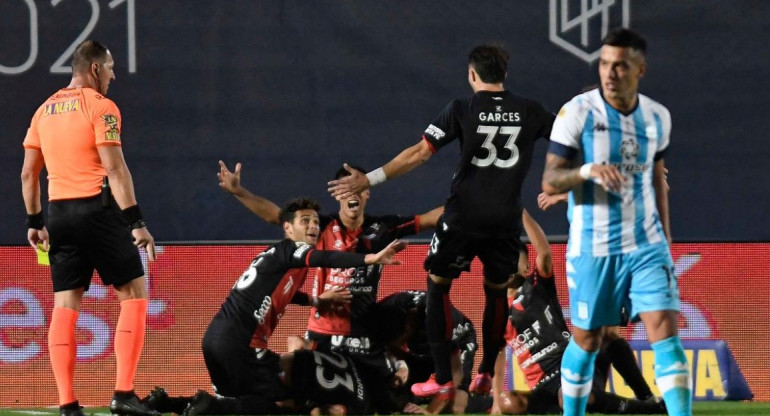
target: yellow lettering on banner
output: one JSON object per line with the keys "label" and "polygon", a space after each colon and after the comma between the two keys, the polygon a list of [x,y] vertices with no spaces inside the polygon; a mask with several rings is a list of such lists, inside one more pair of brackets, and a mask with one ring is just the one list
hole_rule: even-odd
{"label": "yellow lettering on banner", "polygon": [[718,398],[726,395],[724,388],[722,384],[722,379],[715,350],[698,350],[698,357],[697,366],[694,381],[694,397],[705,397],[708,391],[712,391],[714,397]]}
{"label": "yellow lettering on banner", "polygon": [[[618,372],[614,367],[611,367],[611,380],[612,388],[615,394],[619,396],[627,398],[631,398],[635,397],[633,390],[629,387],[624,379]],[[608,382],[606,390],[611,393],[610,385]]]}
{"label": "yellow lettering on banner", "polygon": [[[706,398],[709,392],[715,398],[722,398],[726,396],[725,388],[722,381],[722,377],[716,352],[714,349],[697,350],[697,366],[694,366],[695,350],[685,350],[685,354],[689,364],[691,374],[693,378],[693,395],[697,398]],[[660,397],[661,393],[656,384],[654,367],[655,359],[653,350],[634,351],[635,357],[641,353],[640,369],[645,380],[650,387],[653,394]],[[611,392],[622,397],[633,398],[634,393],[614,367],[611,367],[610,380],[606,387],[606,391]],[[518,364],[515,360],[508,368],[513,371],[512,388],[519,390],[529,390],[525,377]]]}

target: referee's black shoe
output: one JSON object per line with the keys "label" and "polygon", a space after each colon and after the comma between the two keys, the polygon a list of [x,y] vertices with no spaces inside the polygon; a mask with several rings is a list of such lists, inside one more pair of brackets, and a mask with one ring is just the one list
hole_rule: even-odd
{"label": "referee's black shoe", "polygon": [[155,386],[153,390],[145,397],[140,400],[148,409],[155,410],[162,412],[161,409],[167,404],[169,397],[167,393],[163,387]]}
{"label": "referee's black shoe", "polygon": [[112,414],[123,416],[160,416],[160,413],[147,407],[144,403],[143,405],[132,389],[130,392],[115,392],[109,406],[109,409]]}
{"label": "referee's black shoe", "polygon": [[83,407],[79,405],[79,401],[75,401],[75,402],[60,406],[60,416],[84,416],[82,409]]}
{"label": "referee's black shoe", "polygon": [[195,395],[192,400],[187,406],[184,411],[184,416],[189,416],[204,415],[209,414],[208,412],[211,406],[215,399],[211,394],[203,390],[199,390]]}

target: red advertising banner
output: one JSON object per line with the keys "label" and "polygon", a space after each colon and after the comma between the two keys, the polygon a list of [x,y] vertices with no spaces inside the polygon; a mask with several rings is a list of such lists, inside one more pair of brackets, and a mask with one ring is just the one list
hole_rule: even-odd
{"label": "red advertising banner", "polygon": [[[150,302],[146,342],[136,379],[137,394],[144,395],[155,385],[163,386],[172,394],[192,394],[198,389],[211,389],[200,349],[202,334],[235,281],[264,247],[256,245],[167,245],[160,248],[158,260],[147,265]],[[770,243],[738,244],[703,243],[699,244],[675,244],[672,249],[682,296],[680,332],[683,339],[723,340],[727,343],[756,400],[770,401],[770,365],[764,356],[770,348]],[[57,404],[56,389],[47,354],[47,329],[53,301],[48,267],[39,265],[32,249],[28,247],[0,247],[0,380],[2,391],[0,407],[44,406]],[[115,373],[112,343],[119,307],[115,294],[95,277],[83,303],[78,323],[77,337],[79,346],[75,388],[81,403],[87,405],[106,405],[112,393]],[[400,254],[403,265],[386,267],[379,291],[380,298],[401,290],[425,288],[425,273],[421,266],[428,248],[426,244],[413,244]],[[480,331],[483,300],[481,266],[475,261],[471,272],[455,282],[451,295],[453,303],[471,319]],[[278,352],[286,351],[286,335],[303,335],[307,321],[308,308],[290,306],[271,341],[271,348]],[[553,244],[559,295],[562,305],[567,305],[567,291],[564,279],[564,244]],[[645,339],[642,326],[630,326],[623,335],[632,340]]]}

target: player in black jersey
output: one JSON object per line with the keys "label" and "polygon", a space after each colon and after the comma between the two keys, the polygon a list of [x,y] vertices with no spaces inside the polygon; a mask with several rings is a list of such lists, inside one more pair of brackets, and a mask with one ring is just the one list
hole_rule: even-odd
{"label": "player in black jersey", "polygon": [[[435,379],[435,370],[428,342],[425,318],[426,292],[419,290],[410,290],[391,294],[379,301],[378,305],[388,311],[380,314],[378,319],[373,322],[381,331],[388,332],[394,317],[393,308],[402,311],[405,318],[401,335],[396,339],[389,342],[390,351],[399,358],[403,359],[408,366],[409,372],[407,387],[413,387],[415,383],[423,382],[429,379]],[[459,409],[465,409],[473,366],[474,357],[478,348],[475,329],[471,320],[456,308],[452,306],[452,336],[451,341],[454,352],[451,363],[453,380],[457,385],[458,393],[451,404]],[[416,389],[411,392],[417,397],[431,397]]]}
{"label": "player in black jersey", "polygon": [[427,315],[430,341],[436,368],[436,383],[424,386],[426,390],[438,392],[437,400],[448,400],[454,392],[449,362],[450,349],[448,341],[451,330],[448,312],[450,282],[468,269],[474,257],[478,256],[484,266],[485,307],[482,328],[484,352],[480,368],[489,377],[494,371],[495,358],[502,344],[506,318],[506,289],[509,278],[516,272],[521,230],[521,186],[530,166],[535,140],[540,137],[549,137],[555,116],[538,103],[506,91],[503,85],[507,72],[507,53],[500,47],[484,45],[471,50],[468,63],[468,79],[474,94],[470,98],[453,100],[427,128],[420,142],[406,149],[385,165],[365,175],[350,169],[350,176],[329,182],[329,192],[338,199],[343,199],[377,184],[410,171],[430,158],[432,154],[454,140],[459,140],[461,151],[460,161],[452,181],[451,193],[446,202],[444,215],[438,224],[425,265],[428,275],[428,306]]}
{"label": "player in black jersey", "polygon": [[[388,311],[392,311],[392,307],[402,310],[406,319],[403,326],[403,333],[399,338],[389,344],[395,356],[404,360],[408,367],[408,376],[407,387],[434,377],[434,367],[426,332],[426,291],[411,290],[392,294],[379,301],[379,305]],[[451,312],[452,320],[452,332],[451,341],[453,348],[452,365],[453,381],[458,384],[456,396],[453,401],[452,406],[458,409],[465,410],[474,362],[475,353],[478,348],[476,331],[470,319],[453,306]],[[392,313],[380,314],[380,318],[376,323],[379,328],[387,328],[396,314]],[[418,397],[423,397],[421,391],[412,391]]]}
{"label": "player in black jersey", "polygon": [[[379,354],[383,351],[372,343],[365,317],[370,309],[376,302],[382,267],[374,266],[353,268],[318,268],[314,281],[313,294],[318,296],[328,291],[349,290],[352,296],[348,304],[326,310],[311,309],[306,340],[290,338],[291,349],[299,347],[308,347],[321,350],[348,353],[364,358],[371,354]],[[376,253],[395,239],[433,228],[444,209],[439,207],[421,215],[400,216],[396,215],[372,216],[364,213],[370,194],[369,190],[354,194],[340,201],[339,211],[334,214],[320,216],[320,232],[316,249],[363,253]],[[265,198],[254,194],[242,186],[240,180],[242,164],[236,164],[234,171],[230,171],[224,163],[220,161],[219,181],[222,188],[232,194],[251,211],[269,223],[279,224],[277,205]],[[349,174],[347,170],[341,168],[334,177],[339,178]],[[373,360],[381,365],[383,357],[377,357]],[[363,168],[353,168],[363,173]]]}
{"label": "player in black jersey", "polygon": [[[508,414],[538,414],[561,413],[560,398],[560,367],[562,356],[571,336],[559,303],[553,275],[553,266],[551,250],[546,237],[540,226],[524,210],[523,225],[537,254],[534,270],[525,277],[517,276],[513,281],[509,290],[510,312],[510,324],[506,337],[521,368],[531,392],[513,391],[502,391],[502,377],[494,377],[495,392],[502,392],[493,396],[492,411]],[[665,413],[664,404],[652,401],[629,400],[604,391],[609,366],[601,368],[597,366],[588,406],[589,412],[599,412],[613,414],[646,414]],[[635,373],[642,375],[633,361]]]}
{"label": "player in black jersey", "polygon": [[[256,394],[237,397],[214,396],[202,390],[193,396],[183,397],[169,397],[163,388],[157,387],[142,401],[150,408],[163,413],[172,413],[189,415],[206,414],[230,414],[235,415],[258,414],[305,414],[310,413],[331,414],[372,414],[380,408],[374,406],[379,392],[387,390],[388,383],[393,383],[395,378],[383,379],[375,386],[368,384],[364,373],[356,367],[351,359],[340,354],[306,350],[301,350],[270,357],[278,362],[281,372],[279,376],[281,383],[280,387],[289,398],[277,403],[273,396]],[[383,409],[390,413],[403,409],[402,405],[398,407],[389,406]]]}
{"label": "player in black jersey", "polygon": [[279,356],[267,348],[268,339],[282,316],[288,303],[321,306],[322,298],[312,298],[299,291],[310,267],[355,267],[379,264],[401,264],[393,256],[405,247],[404,243],[395,240],[376,254],[364,254],[317,250],[313,247],[319,236],[318,204],[310,199],[296,199],[287,204],[279,214],[286,238],[270,247],[256,257],[249,267],[237,281],[205,332],[202,345],[205,362],[216,392],[232,400],[219,400],[205,394],[198,395],[186,413],[194,414],[258,414],[275,411],[275,403],[292,398],[287,380],[281,376],[287,371]]}

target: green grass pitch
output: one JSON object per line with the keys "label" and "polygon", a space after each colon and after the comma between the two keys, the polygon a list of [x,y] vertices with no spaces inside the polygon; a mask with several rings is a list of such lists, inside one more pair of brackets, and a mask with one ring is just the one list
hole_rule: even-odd
{"label": "green grass pitch", "polygon": [[[693,416],[703,415],[736,416],[751,416],[770,415],[770,402],[695,402],[694,407]],[[58,409],[50,408],[24,409],[15,409],[5,408],[0,410],[0,416],[47,416],[58,415]],[[86,408],[84,412],[86,416],[111,416],[106,407],[102,408]]]}

